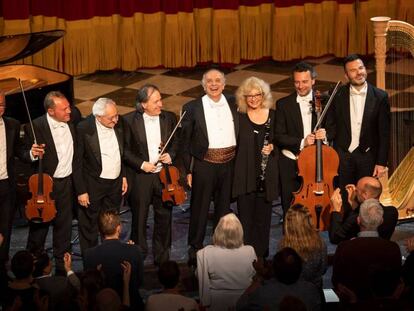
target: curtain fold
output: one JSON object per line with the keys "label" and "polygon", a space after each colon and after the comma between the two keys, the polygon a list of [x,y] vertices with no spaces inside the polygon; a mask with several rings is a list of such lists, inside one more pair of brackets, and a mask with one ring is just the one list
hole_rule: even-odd
{"label": "curtain fold", "polygon": [[414,23],[414,10],[411,0],[259,0],[159,0],[148,1],[124,0],[5,0],[0,3],[0,35],[7,35],[61,29],[66,30],[66,36],[51,46],[20,62],[31,63],[72,74],[81,74],[113,69],[132,70],[147,67],[192,67],[201,63],[218,63],[224,65],[238,64],[242,61],[252,61],[270,57],[275,60],[291,60],[312,56],[316,57],[331,54],[342,57],[350,53],[373,54],[373,37],[369,17],[383,15]]}

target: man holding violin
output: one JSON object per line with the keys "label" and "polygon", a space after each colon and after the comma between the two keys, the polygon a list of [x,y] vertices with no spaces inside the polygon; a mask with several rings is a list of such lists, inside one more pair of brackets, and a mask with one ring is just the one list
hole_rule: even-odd
{"label": "man holding violin", "polygon": [[27,245],[27,249],[38,249],[43,248],[48,232],[50,223],[53,223],[53,254],[55,258],[56,272],[57,275],[66,275],[63,258],[65,253],[70,251],[73,197],[73,182],[72,178],[73,166],[72,168],[75,140],[75,130],[70,121],[71,115],[71,108],[69,102],[61,92],[57,91],[52,91],[47,94],[44,100],[44,106],[46,114],[34,120],[33,125],[37,143],[33,144],[35,139],[29,125],[25,127],[25,140],[27,148],[31,145],[30,157],[32,161],[36,160],[39,156],[43,156],[43,172],[53,177],[53,198],[55,202],[57,213],[55,218],[52,222],[42,223],[38,223],[30,222],[29,234]]}
{"label": "man holding violin", "polygon": [[122,197],[126,192],[128,186],[122,161],[125,148],[124,129],[126,125],[121,117],[119,119],[116,103],[108,98],[99,98],[92,107],[92,114],[77,125],[77,147],[74,160],[77,164],[74,172],[75,188],[78,197],[78,201],[81,206],[78,213],[80,246],[83,255],[85,250],[98,245],[98,212],[112,209],[118,211],[121,205]]}
{"label": "man holding violin", "polygon": [[326,134],[325,129],[321,128],[312,134],[312,130],[316,124],[316,115],[314,107],[314,93],[312,89],[315,83],[316,73],[314,69],[310,64],[303,62],[299,62],[294,67],[292,76],[295,88],[295,92],[277,101],[275,136],[275,140],[278,147],[281,152],[279,160],[279,169],[280,177],[282,206],[285,214],[291,204],[293,196],[292,193],[298,190],[300,186],[300,181],[297,174],[297,170],[296,157],[303,148],[314,144],[316,139],[326,140]]}
{"label": "man holding violin", "polygon": [[163,154],[159,154],[161,145],[167,141],[177,123],[174,113],[162,110],[162,99],[158,86],[147,84],[138,90],[136,101],[136,111],[129,113],[124,116],[129,126],[128,138],[131,152],[125,153],[125,161],[133,173],[130,200],[132,215],[131,239],[140,246],[145,257],[149,251],[146,239],[147,218],[150,204],[152,204],[154,212],[154,222],[153,245],[154,264],[158,265],[169,259],[169,253],[171,245],[171,230],[172,210],[170,205],[162,203],[162,185],[159,174],[164,164],[171,164],[176,154],[178,139],[173,137]]}

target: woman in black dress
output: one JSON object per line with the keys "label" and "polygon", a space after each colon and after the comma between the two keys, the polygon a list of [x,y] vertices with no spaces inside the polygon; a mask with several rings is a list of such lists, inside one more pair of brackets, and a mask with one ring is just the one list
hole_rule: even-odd
{"label": "woman in black dress", "polygon": [[238,108],[240,114],[239,121],[239,130],[233,187],[233,196],[237,198],[237,202],[239,217],[243,227],[245,244],[252,245],[258,258],[264,258],[268,256],[269,239],[271,220],[272,201],[278,198],[279,194],[278,173],[278,153],[273,143],[275,123],[275,110],[272,109],[273,103],[269,85],[262,80],[255,77],[250,77],[241,84],[236,93]]}

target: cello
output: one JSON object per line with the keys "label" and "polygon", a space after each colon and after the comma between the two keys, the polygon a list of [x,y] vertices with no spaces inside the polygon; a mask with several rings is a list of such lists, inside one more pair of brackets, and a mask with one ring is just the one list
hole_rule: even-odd
{"label": "cello", "polygon": [[[28,220],[35,223],[43,223],[52,221],[55,217],[57,212],[54,201],[50,195],[53,190],[53,179],[47,174],[43,172],[43,167],[42,156],[38,156],[38,173],[31,176],[28,182],[29,192],[32,192],[32,197],[27,202],[25,208],[25,215]],[[27,102],[21,81],[19,78],[19,82],[28,116],[32,134],[34,139],[34,144],[37,144],[37,140],[30,114]]]}
{"label": "cello", "polygon": [[[334,149],[324,144],[321,139],[316,139],[315,144],[305,147],[300,153],[297,160],[298,171],[298,175],[302,177],[302,184],[300,189],[294,193],[293,204],[300,204],[307,207],[312,217],[313,224],[318,231],[327,231],[330,223],[332,209],[330,199],[334,191],[333,182],[334,177],[338,175],[339,159],[338,155]],[[322,121],[338,88],[340,82],[338,82],[323,112],[322,109],[320,93],[315,91],[315,110],[318,120],[313,132],[319,129]]]}

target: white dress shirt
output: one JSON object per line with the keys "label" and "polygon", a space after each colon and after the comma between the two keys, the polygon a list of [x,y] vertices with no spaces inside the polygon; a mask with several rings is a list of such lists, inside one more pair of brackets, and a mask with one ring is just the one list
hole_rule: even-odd
{"label": "white dress shirt", "polygon": [[301,141],[300,149],[304,149],[304,138],[310,134],[311,134],[312,130],[312,105],[311,103],[313,99],[313,95],[312,90],[308,95],[304,96],[297,95],[297,103],[299,104],[301,113],[303,127],[303,131],[304,135]]}
{"label": "white dress shirt", "polygon": [[206,95],[202,96],[202,102],[204,110],[204,114],[206,122],[208,137],[209,144],[209,148],[224,148],[236,145],[236,140],[235,135],[233,115],[232,114],[230,108],[224,95],[221,95],[220,101],[215,102]]}
{"label": "white dress shirt", "polygon": [[121,170],[121,160],[118,140],[116,136],[114,128],[108,128],[104,126],[96,119],[96,124],[98,137],[101,156],[102,170],[99,178],[110,179],[115,179],[119,177]]}
{"label": "white dress shirt", "polygon": [[351,133],[352,139],[347,151],[352,152],[359,146],[359,142],[364,111],[367,91],[368,86],[366,81],[364,87],[359,91],[351,85],[350,88],[350,113]]}
{"label": "white dress shirt", "polygon": [[[159,116],[150,116],[143,112],[143,117],[146,135],[148,150],[149,158],[149,162],[154,164],[159,159],[159,155],[161,142],[161,132]],[[157,170],[153,173],[158,173],[162,168],[162,163],[157,163]],[[141,166],[141,170],[142,168],[144,166]]]}
{"label": "white dress shirt", "polygon": [[0,117],[0,180],[3,180],[8,178],[7,167],[7,149],[6,132],[5,125],[4,121],[2,117]]}
{"label": "white dress shirt", "polygon": [[59,178],[63,178],[68,176],[72,174],[73,145],[73,139],[68,124],[65,122],[61,122],[57,121],[51,117],[47,113],[47,121],[49,125],[52,135],[58,159],[58,164],[54,173],[52,177]]}

